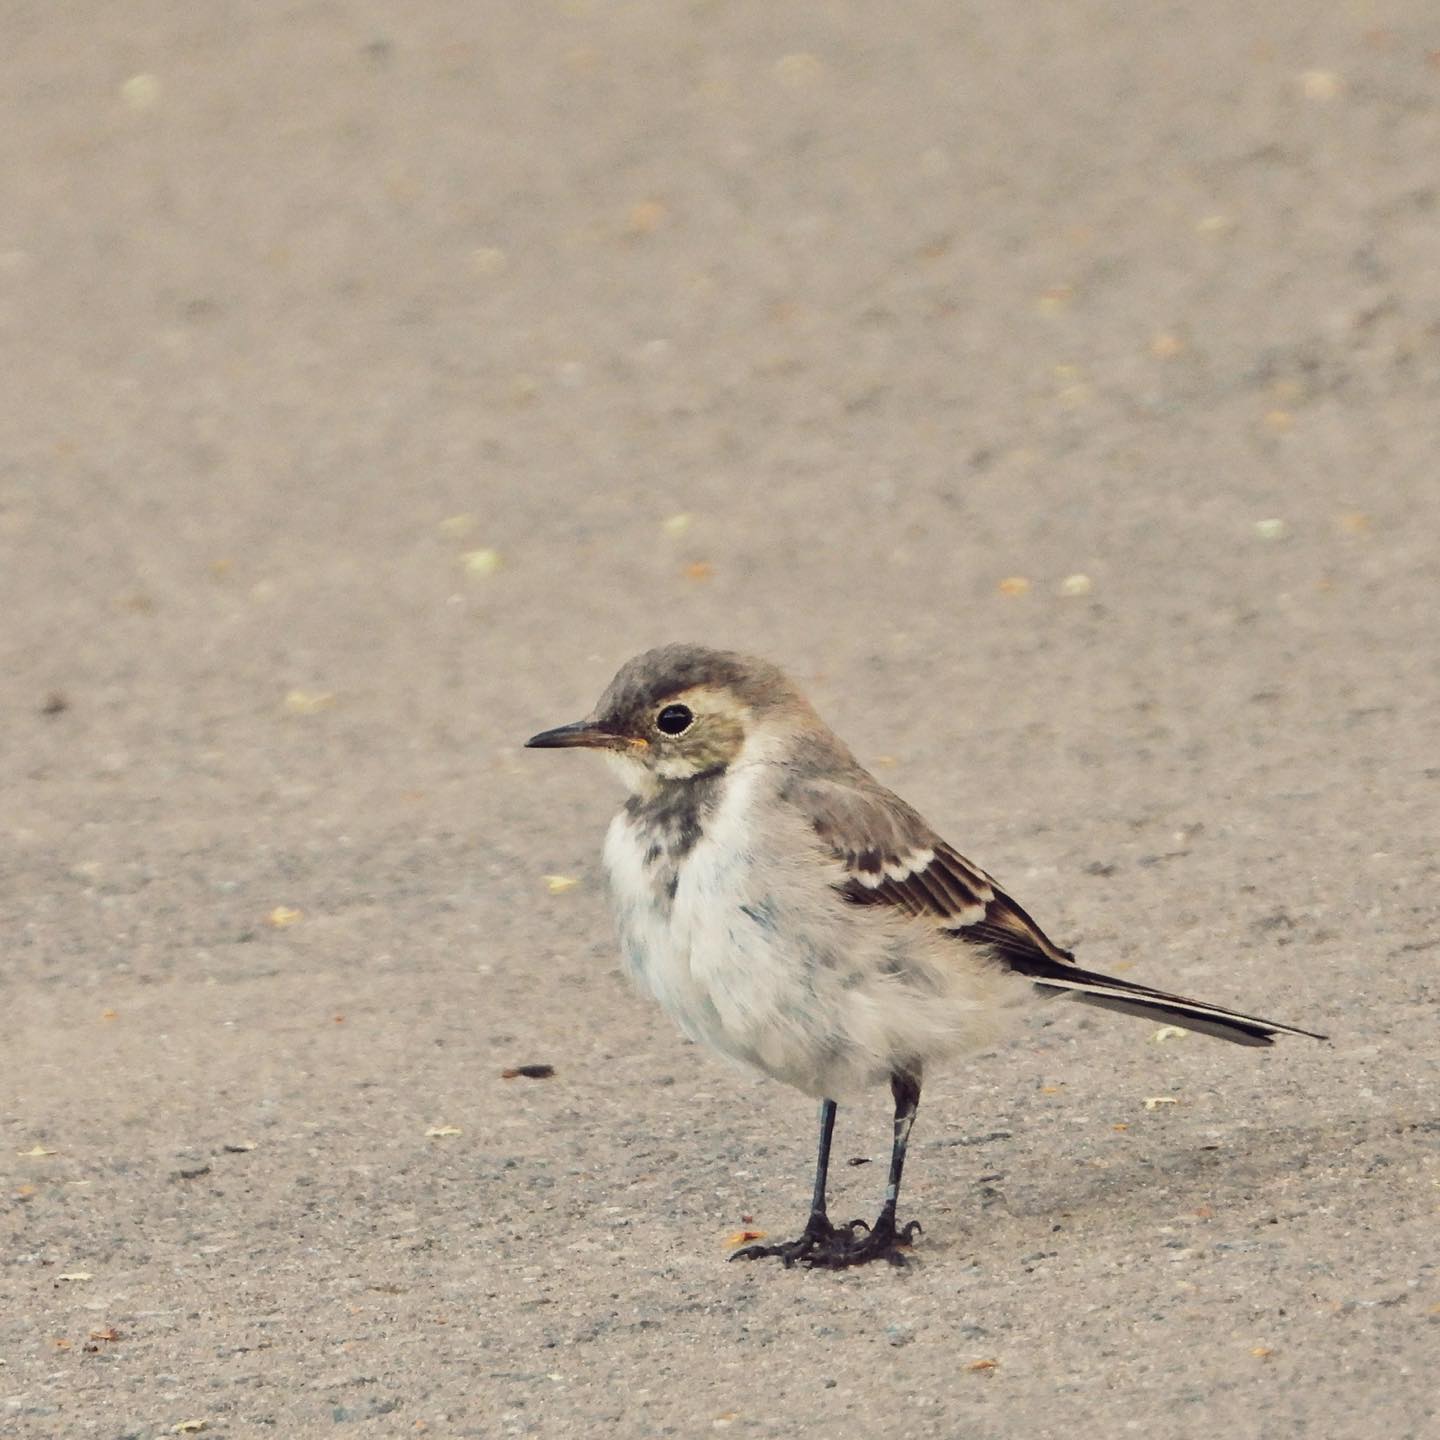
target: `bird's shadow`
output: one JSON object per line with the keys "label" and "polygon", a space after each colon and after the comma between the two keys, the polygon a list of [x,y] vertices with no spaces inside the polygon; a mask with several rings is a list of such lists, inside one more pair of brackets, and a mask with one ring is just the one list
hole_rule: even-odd
{"label": "bird's shadow", "polygon": [[[1088,1164],[1048,1165],[1027,1174],[1028,1158],[990,1151],[995,1171],[973,1181],[988,1224],[1006,1215],[1024,1230],[1077,1226],[1093,1233],[1132,1228],[1141,1214],[1166,1218],[1186,1212],[1236,1216],[1303,1213],[1317,1207],[1330,1190],[1353,1186],[1357,1175],[1394,1177],[1410,1163],[1417,1166],[1440,1152],[1440,1115],[1391,1113],[1387,1115],[1341,1116],[1320,1125],[1243,1129],[1214,1144],[1184,1146]],[[947,1229],[962,1246],[972,1226],[963,1201],[950,1204]]]}

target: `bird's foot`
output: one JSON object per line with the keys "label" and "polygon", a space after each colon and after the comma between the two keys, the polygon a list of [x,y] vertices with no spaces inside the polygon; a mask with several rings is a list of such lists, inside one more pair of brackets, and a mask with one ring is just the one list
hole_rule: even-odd
{"label": "bird's foot", "polygon": [[772,1244],[752,1244],[737,1250],[730,1256],[731,1260],[749,1260],[772,1257],[779,1258],[788,1269],[798,1262],[814,1264],[816,1255],[842,1247],[853,1232],[853,1225],[836,1229],[824,1214],[812,1213],[802,1234],[794,1240]]}
{"label": "bird's foot", "polygon": [[911,1221],[897,1228],[892,1215],[883,1213],[872,1228],[861,1221],[852,1221],[842,1234],[847,1237],[844,1247],[836,1255],[813,1258],[808,1263],[829,1268],[842,1268],[882,1260],[896,1267],[906,1264],[906,1256],[902,1252],[911,1248],[914,1237],[923,1231],[918,1221]]}
{"label": "bird's foot", "polygon": [[897,1229],[893,1217],[883,1214],[873,1228],[860,1219],[841,1227],[833,1227],[825,1216],[812,1215],[803,1233],[796,1240],[770,1245],[749,1245],[735,1252],[730,1259],[779,1258],[788,1269],[798,1263],[814,1268],[842,1269],[882,1259],[895,1266],[904,1265],[905,1257],[900,1251],[909,1248],[922,1227],[914,1220]]}

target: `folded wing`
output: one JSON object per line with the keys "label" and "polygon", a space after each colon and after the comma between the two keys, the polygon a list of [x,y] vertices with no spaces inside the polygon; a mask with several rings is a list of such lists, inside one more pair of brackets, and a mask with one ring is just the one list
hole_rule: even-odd
{"label": "folded wing", "polygon": [[941,839],[916,811],[861,770],[853,780],[811,779],[792,785],[785,797],[805,811],[820,841],[843,866],[844,878],[835,888],[852,904],[890,906],[916,917],[928,918],[960,943],[983,946],[991,956],[1048,992],[1068,992],[1080,1003],[1166,1022],[1249,1046],[1269,1045],[1278,1032],[1325,1038],[1321,1035],[1080,968],[1071,953],[1052,943],[1035,921],[986,874]]}

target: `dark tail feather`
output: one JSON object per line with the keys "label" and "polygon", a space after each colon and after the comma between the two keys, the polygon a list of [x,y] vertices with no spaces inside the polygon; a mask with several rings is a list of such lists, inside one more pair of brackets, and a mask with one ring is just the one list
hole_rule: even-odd
{"label": "dark tail feather", "polygon": [[[1207,1010],[1194,1011],[1178,1006],[1124,997],[1071,990],[1072,999],[1099,1008],[1165,1022],[1247,1046],[1270,1046],[1277,1030],[1283,1028],[1245,1017],[1233,1016],[1218,1017]],[[1063,994],[1059,987],[1041,986],[1036,988]]]}
{"label": "dark tail feather", "polygon": [[1299,1035],[1322,1040],[1329,1038],[1316,1032],[1235,1012],[1228,1009],[1083,970],[1077,966],[1047,961],[1024,967],[1042,991],[1066,993],[1079,1002],[1104,1009],[1161,1021],[1243,1045],[1268,1047],[1277,1033]]}

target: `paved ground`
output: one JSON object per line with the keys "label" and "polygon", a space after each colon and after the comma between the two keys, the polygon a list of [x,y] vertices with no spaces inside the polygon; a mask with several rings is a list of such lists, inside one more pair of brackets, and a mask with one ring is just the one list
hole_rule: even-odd
{"label": "paved ground", "polygon": [[[7,0],[0,60],[0,609],[3,1238],[0,1428],[7,1436],[157,1437],[193,1420],[216,1436],[1148,1436],[1436,1436],[1440,674],[1435,597],[1440,575],[1440,29],[1433,4],[959,5],[688,3],[69,5]],[[587,757],[525,754],[523,736],[581,713],[627,654],[670,637],[730,643],[787,663],[856,750],[1091,962],[1334,1033],[1259,1055],[1076,1009],[926,1089],[907,1197],[927,1231],[904,1273],[809,1274],[726,1264],[727,1236],[799,1222],[810,1171],[810,1103],[710,1061],[624,986],[596,867],[614,791]],[[840,1117],[838,1213],[872,1211],[887,1125],[880,1097]],[[553,1064],[551,1080],[503,1079],[520,1063]]]}

